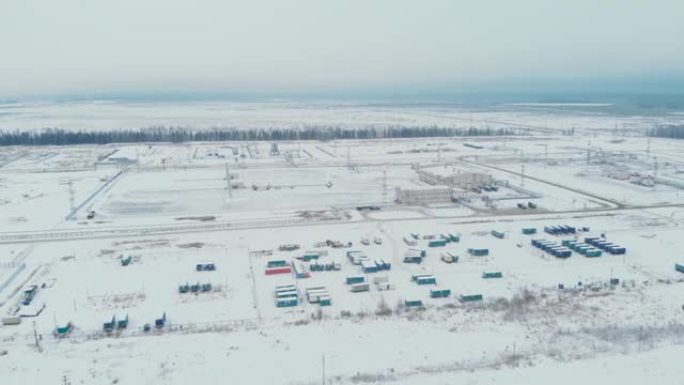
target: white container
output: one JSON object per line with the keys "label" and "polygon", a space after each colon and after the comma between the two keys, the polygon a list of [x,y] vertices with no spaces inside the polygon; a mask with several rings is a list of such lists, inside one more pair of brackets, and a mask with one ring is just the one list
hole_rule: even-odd
{"label": "white container", "polygon": [[362,292],[369,291],[370,287],[368,283],[359,283],[351,285],[351,292]]}
{"label": "white container", "polygon": [[21,323],[21,317],[4,317],[2,320],[2,324],[5,325],[17,325]]}
{"label": "white container", "polygon": [[389,282],[389,277],[387,276],[375,276],[373,279],[373,283],[376,284],[385,283]]}

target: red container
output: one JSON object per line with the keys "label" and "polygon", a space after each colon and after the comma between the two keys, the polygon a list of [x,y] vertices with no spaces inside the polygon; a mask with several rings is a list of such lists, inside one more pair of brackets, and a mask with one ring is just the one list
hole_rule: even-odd
{"label": "red container", "polygon": [[288,274],[292,271],[290,266],[287,266],[283,267],[265,268],[265,274],[267,275],[284,274]]}

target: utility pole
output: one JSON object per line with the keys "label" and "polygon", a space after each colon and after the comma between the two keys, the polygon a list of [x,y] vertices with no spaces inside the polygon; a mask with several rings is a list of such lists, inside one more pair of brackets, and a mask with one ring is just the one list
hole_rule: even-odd
{"label": "utility pole", "polygon": [[521,187],[524,188],[525,184],[525,166],[523,163],[521,166]]}
{"label": "utility pole", "polygon": [[651,139],[649,136],[647,139],[647,151],[646,149],[647,156],[650,155]]}
{"label": "utility pole", "polygon": [[387,193],[388,195],[387,186],[387,165],[383,170],[383,187],[382,185],[383,190],[382,195],[383,203],[387,203]]}
{"label": "utility pole", "polygon": [[232,184],[230,172],[230,167],[228,163],[226,163],[226,175],[227,187],[229,194],[229,198],[232,198]]}
{"label": "utility pole", "polygon": [[545,153],[544,164],[545,168],[548,163],[548,144],[544,144],[545,148]]}
{"label": "utility pole", "polygon": [[73,184],[73,180],[69,179],[68,182],[69,199],[70,203],[70,211],[73,212],[75,208],[75,194]]}
{"label": "utility pole", "polygon": [[38,351],[41,351],[40,341],[38,335],[36,327],[36,321],[33,321],[32,324],[33,328],[34,338],[35,344]]}
{"label": "utility pole", "polygon": [[437,162],[440,162],[441,160],[441,150],[442,144],[440,141],[438,144],[438,151]]}
{"label": "utility pole", "polygon": [[326,381],[325,368],[325,356],[323,353],[322,358],[322,385],[325,385]]}
{"label": "utility pole", "polygon": [[591,142],[589,141],[588,140],[587,153],[586,163],[589,164],[591,155]]}
{"label": "utility pole", "polygon": [[350,147],[348,143],[347,145],[347,152],[346,156],[347,160],[347,166],[350,170],[351,169],[350,152]]}

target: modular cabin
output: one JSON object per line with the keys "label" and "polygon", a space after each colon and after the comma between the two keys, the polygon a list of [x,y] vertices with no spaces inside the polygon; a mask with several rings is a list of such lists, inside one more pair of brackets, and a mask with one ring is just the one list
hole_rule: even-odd
{"label": "modular cabin", "polygon": [[431,289],[430,292],[430,297],[433,298],[443,298],[448,297],[452,294],[450,289]]}
{"label": "modular cabin", "polygon": [[463,294],[459,296],[459,301],[462,302],[475,302],[482,301],[483,299],[483,295],[481,294],[469,294],[465,295]]}
{"label": "modular cabin", "polygon": [[436,277],[435,277],[431,275],[420,275],[416,276],[413,276],[412,279],[416,284],[421,285],[435,285],[436,283]]}
{"label": "modular cabin", "polygon": [[405,300],[404,302],[404,306],[407,308],[416,308],[423,307],[423,304],[421,300],[415,299],[411,299],[413,300]]}
{"label": "modular cabin", "polygon": [[443,247],[447,245],[447,240],[441,239],[439,240],[432,240],[428,242],[428,247]]}
{"label": "modular cabin", "polygon": [[369,291],[370,287],[371,286],[367,283],[356,283],[351,285],[351,292],[357,293],[358,292],[364,292]]}
{"label": "modular cabin", "polygon": [[365,277],[361,276],[347,276],[345,282],[347,285],[351,285],[365,282]]}
{"label": "modular cabin", "polygon": [[278,298],[276,301],[276,307],[280,308],[285,307],[293,307],[298,305],[298,301],[297,297],[288,297],[284,298]]}
{"label": "modular cabin", "polygon": [[289,262],[286,260],[270,260],[268,261],[267,262],[267,268],[284,267],[289,266]]}
{"label": "modular cabin", "polygon": [[467,248],[468,253],[473,256],[485,256],[489,255],[489,250],[487,249],[483,249],[469,248],[468,250]]}
{"label": "modular cabin", "polygon": [[363,273],[374,273],[378,271],[378,266],[373,262],[367,260],[361,262],[361,268]]}

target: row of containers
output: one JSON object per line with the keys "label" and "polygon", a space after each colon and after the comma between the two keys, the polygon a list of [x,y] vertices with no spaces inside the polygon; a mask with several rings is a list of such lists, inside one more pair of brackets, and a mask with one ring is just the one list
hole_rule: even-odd
{"label": "row of containers", "polygon": [[[483,300],[483,294],[462,294],[458,296],[458,300],[463,303],[474,302],[479,302]],[[430,298],[446,298],[451,296],[451,289],[430,289]],[[404,304],[405,308],[423,308],[424,306],[423,301],[419,299],[405,299]]]}
{"label": "row of containers", "polygon": [[312,271],[318,272],[325,271],[337,271],[341,270],[341,264],[335,261],[329,261],[325,262],[315,261],[307,265],[300,260],[293,260],[291,263],[286,260],[269,260],[266,265],[265,272],[266,275],[286,274],[293,274],[298,279],[309,278]]}
{"label": "row of containers", "polygon": [[614,255],[619,255],[626,254],[626,248],[616,244],[609,242],[603,238],[593,237],[588,237],[584,239],[585,243],[592,246]]}
{"label": "row of containers", "polygon": [[555,226],[545,226],[544,228],[544,232],[545,232],[552,235],[562,235],[575,234],[576,232],[576,228],[572,226],[566,225],[559,225]]}
{"label": "row of containers", "polygon": [[385,275],[378,276],[374,276],[372,282],[366,280],[366,276],[349,276],[345,278],[345,283],[350,286],[350,291],[354,293],[365,292],[370,291],[371,283],[375,286],[376,290],[381,291],[393,290],[395,287],[389,283],[389,278]]}
{"label": "row of containers", "polygon": [[[129,318],[128,314],[126,314],[117,320],[116,316],[112,316],[111,320],[107,321],[103,323],[103,332],[110,333],[116,330],[120,331],[127,328],[129,324]],[[56,326],[52,334],[57,338],[65,338],[69,336],[74,329],[74,324],[70,321],[65,324]],[[161,317],[154,320],[154,327],[157,329],[162,329],[167,323],[167,319],[166,312],[164,312]],[[152,328],[151,324],[146,324],[142,327],[144,332],[149,332]]]}
{"label": "row of containers", "polygon": [[572,254],[571,250],[565,246],[559,245],[558,243],[541,239],[533,239],[531,242],[532,246],[536,247],[558,258],[569,258]]}
{"label": "row of containers", "polygon": [[[298,305],[299,301],[299,294],[296,287],[293,285],[286,285],[282,286],[276,286],[275,291],[276,307],[293,307]],[[323,286],[311,287],[305,289],[305,296],[308,302],[313,304],[317,304],[321,306],[329,306],[332,304],[331,297],[327,289]]]}
{"label": "row of containers", "polygon": [[557,225],[555,226],[544,226],[544,232],[553,235],[562,235],[575,234],[579,231],[585,232],[589,232],[591,228],[587,227],[576,228],[568,225]]}
{"label": "row of containers", "polygon": [[363,273],[374,273],[382,271],[389,271],[391,268],[391,263],[382,258],[378,258],[371,260],[366,254],[361,251],[347,251],[347,257],[352,264],[360,266]]}
{"label": "row of containers", "polygon": [[[426,251],[417,249],[408,249],[404,254],[403,263],[414,263],[418,264],[422,263],[426,256]],[[440,254],[442,261],[446,263],[457,263],[460,257],[449,252],[445,252]],[[489,255],[489,249],[481,248],[468,248],[467,251],[471,256],[485,256]]]}
{"label": "row of containers", "polygon": [[587,257],[602,257],[603,251],[591,245],[577,241],[573,240],[563,240],[562,245],[578,253]]}
{"label": "row of containers", "polygon": [[213,287],[211,283],[198,283],[192,284],[187,283],[178,286],[178,291],[180,294],[195,293],[195,294],[200,293],[204,293],[211,292]]}
{"label": "row of containers", "polygon": [[456,243],[460,242],[460,234],[446,233],[448,234],[433,234],[421,235],[417,233],[410,233],[409,236],[405,236],[403,239],[407,245],[412,247],[417,246],[419,241],[423,240],[427,241],[427,247],[443,247],[450,243]]}

